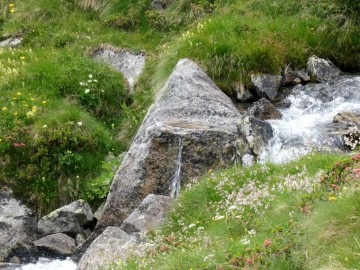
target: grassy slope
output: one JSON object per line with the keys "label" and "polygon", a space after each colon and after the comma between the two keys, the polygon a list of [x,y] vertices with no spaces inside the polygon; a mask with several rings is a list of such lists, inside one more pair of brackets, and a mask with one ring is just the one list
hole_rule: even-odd
{"label": "grassy slope", "polygon": [[313,154],[286,165],[278,166],[270,165],[248,168],[236,167],[211,173],[199,180],[197,184],[187,188],[176,201],[174,208],[164,226],[152,235],[153,245],[146,257],[132,259],[122,264],[117,269],[359,269],[360,265],[359,231],[360,227],[360,159],[358,154],[353,158],[322,154]]}
{"label": "grassy slope", "polygon": [[[329,58],[343,68],[359,70],[360,35],[356,22],[357,6],[345,0],[315,2],[308,0],[302,1],[286,0],[265,1],[261,0],[241,1],[172,1],[164,12],[151,10],[147,1],[129,0],[89,1],[101,3],[98,10],[83,10],[76,3],[87,2],[68,0],[55,1],[37,0],[15,0],[0,2],[2,33],[23,32],[24,44],[16,49],[2,49],[0,53],[1,95],[0,99],[1,115],[0,119],[1,185],[11,186],[42,214],[80,196],[97,204],[106,194],[113,170],[111,165],[114,159],[107,163],[102,161],[109,151],[119,153],[127,147],[140,124],[153,97],[153,92],[160,87],[179,58],[188,57],[200,63],[208,73],[224,91],[230,94],[234,83],[248,83],[250,72],[277,72],[289,64],[293,67],[302,67],[307,57],[313,54]],[[147,67],[139,81],[134,94],[127,93],[125,82],[121,75],[106,65],[94,62],[88,52],[102,43],[110,43],[116,46],[147,51]],[[344,9],[343,4],[354,5],[349,9]],[[85,94],[85,89],[90,89],[90,95]],[[81,87],[80,82],[88,84]]]}

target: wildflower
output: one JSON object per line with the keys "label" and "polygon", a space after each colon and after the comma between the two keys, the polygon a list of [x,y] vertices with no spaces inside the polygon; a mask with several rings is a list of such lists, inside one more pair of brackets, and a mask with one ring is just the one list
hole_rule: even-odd
{"label": "wildflower", "polygon": [[46,104],[48,102],[45,100],[41,102],[43,103],[41,104]]}
{"label": "wildflower", "polygon": [[91,79],[94,77],[92,76],[94,75],[90,74],[87,76]]}
{"label": "wildflower", "polygon": [[8,110],[7,107],[3,107],[2,110],[3,111],[7,111]]}
{"label": "wildflower", "polygon": [[32,107],[32,112],[35,113],[36,113],[37,109],[37,107],[35,106]]}
{"label": "wildflower", "polygon": [[15,11],[14,7],[13,9],[12,7],[10,10],[10,13],[14,13]]}
{"label": "wildflower", "polygon": [[272,239],[269,238],[265,239],[265,240],[263,244],[264,247],[268,247],[271,243],[271,240]]}
{"label": "wildflower", "polygon": [[19,96],[23,93],[20,92],[17,92],[16,95]]}
{"label": "wildflower", "polygon": [[90,89],[85,89],[84,93],[85,91],[85,94],[88,94],[90,91]]}
{"label": "wildflower", "polygon": [[337,196],[329,196],[328,199],[330,201],[338,199],[335,197]]}
{"label": "wildflower", "polygon": [[30,111],[26,113],[26,115],[29,119],[30,118],[34,116],[34,113],[31,111]]}
{"label": "wildflower", "polygon": [[0,137],[0,142],[2,142],[2,139]]}
{"label": "wildflower", "polygon": [[25,56],[20,56],[20,60],[25,60]]}
{"label": "wildflower", "polygon": [[115,127],[114,123],[111,124],[112,129],[116,128]]}
{"label": "wildflower", "polygon": [[47,128],[49,126],[45,124],[45,125],[42,126],[42,128]]}
{"label": "wildflower", "polygon": [[35,98],[30,98],[31,101],[35,101]]}
{"label": "wildflower", "polygon": [[16,115],[19,113],[15,112],[13,114],[14,116],[18,116]]}
{"label": "wildflower", "polygon": [[83,124],[82,122],[77,122],[77,124],[80,128]]}
{"label": "wildflower", "polygon": [[344,186],[343,189],[343,191],[347,191],[348,189],[348,187]]}

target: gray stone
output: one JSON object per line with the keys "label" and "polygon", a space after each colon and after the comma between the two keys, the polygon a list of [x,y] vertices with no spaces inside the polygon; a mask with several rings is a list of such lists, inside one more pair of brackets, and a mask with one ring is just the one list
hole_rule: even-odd
{"label": "gray stone", "polygon": [[360,128],[360,116],[354,113],[350,112],[341,112],[334,116],[333,123],[330,124],[326,127],[328,132],[329,133],[333,135],[348,135],[355,129],[359,130]]}
{"label": "gray stone", "polygon": [[121,229],[130,234],[136,232],[146,233],[151,230],[159,227],[166,217],[171,204],[172,199],[168,196],[157,195],[153,194],[149,194],[137,208],[132,212],[130,216],[125,219],[121,227]]}
{"label": "gray stone", "polygon": [[94,240],[90,246],[86,251],[82,257],[78,265],[77,270],[91,270],[106,269],[110,266],[118,263],[126,259],[130,256],[138,255],[141,250],[141,245],[140,247],[135,238],[128,235],[124,231],[117,227],[108,227],[101,235]]}
{"label": "gray stone", "polygon": [[69,236],[65,234],[61,233],[57,233],[57,234],[48,235],[38,240],[34,241],[34,244],[42,254],[42,256],[51,257],[56,257],[63,258],[67,256],[71,255],[75,248],[75,240]]}
{"label": "gray stone", "polygon": [[137,79],[142,72],[144,68],[145,64],[145,56],[144,52],[140,52],[134,53],[127,49],[123,49],[112,46],[107,44],[102,44],[93,54],[93,56],[96,60],[108,63],[123,74],[128,83],[131,92],[133,90]]}
{"label": "gray stone", "polygon": [[41,235],[45,235],[59,233],[66,233],[75,235],[83,232],[85,227],[92,221],[94,217],[91,208],[88,203],[83,200],[78,200],[70,204],[62,207],[41,218],[38,223],[38,230]]}
{"label": "gray stone", "polygon": [[308,60],[307,65],[307,69],[309,74],[315,79],[319,82],[322,82],[333,79],[333,78],[338,76],[341,74],[341,70],[337,67],[330,61],[328,60],[322,59],[316,56],[311,56]]}
{"label": "gray stone", "polygon": [[76,242],[76,246],[78,246],[84,243],[85,242],[87,237],[83,234],[77,234],[75,240]]}
{"label": "gray stone", "polygon": [[109,193],[103,214],[95,230],[109,226],[119,226],[143,200],[149,193],[168,195],[175,191],[172,185],[175,179],[190,179],[215,166],[233,164],[234,153],[243,154],[247,152],[246,145],[243,138],[238,132],[236,123],[240,117],[240,114],[232,102],[211,80],[196,64],[184,58],[177,65],[163,88],[154,104],[150,108],[127,153],[120,168],[116,174]]}
{"label": "gray stone", "polygon": [[7,39],[0,42],[0,48],[9,47],[15,47],[21,44],[22,42],[22,38],[14,37],[9,37],[11,38],[7,38]]}
{"label": "gray stone", "polygon": [[2,190],[0,193],[0,262],[9,262],[15,260],[24,263],[36,260],[36,256],[34,257],[35,246],[32,243],[36,236],[36,231],[37,221],[35,213],[22,204],[21,202],[13,197],[11,190]]}
{"label": "gray stone", "polygon": [[268,74],[261,74],[257,75],[253,74],[251,76],[251,80],[256,90],[259,97],[267,97],[270,101],[275,100],[278,95],[278,91],[280,88],[282,84],[282,76],[278,75]]}
{"label": "gray stone", "polygon": [[242,118],[239,123],[239,128],[245,135],[250,148],[254,154],[257,158],[265,149],[268,144],[269,140],[273,137],[273,132],[272,128],[270,124],[264,121],[262,121],[256,118],[247,116]]}
{"label": "gray stone", "polygon": [[167,4],[168,1],[164,0],[152,0],[151,3],[151,7],[156,10],[162,10],[166,8]]}
{"label": "gray stone", "polygon": [[247,111],[249,116],[252,116],[261,120],[277,119],[281,119],[282,118],[282,114],[273,106],[271,102],[264,98],[261,99],[255,102],[249,107]]}
{"label": "gray stone", "polygon": [[239,101],[246,102],[255,98],[253,94],[247,89],[245,88],[244,84],[240,83],[238,83],[234,85],[233,88],[236,94],[236,97]]}
{"label": "gray stone", "polygon": [[302,82],[306,83],[307,82],[311,81],[311,79],[307,71],[305,70],[299,70],[295,71],[298,79],[299,78],[300,78]]}
{"label": "gray stone", "polygon": [[249,154],[245,154],[242,158],[242,162],[243,166],[247,167],[251,167],[255,162],[255,157],[253,155]]}
{"label": "gray stone", "polygon": [[104,210],[105,204],[105,202],[103,202],[98,208],[94,214],[94,217],[98,220],[100,220],[102,214]]}

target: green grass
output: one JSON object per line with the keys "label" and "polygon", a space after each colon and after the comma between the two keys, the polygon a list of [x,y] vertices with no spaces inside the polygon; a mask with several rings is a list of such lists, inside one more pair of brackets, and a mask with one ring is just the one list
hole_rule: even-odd
{"label": "green grass", "polygon": [[360,175],[352,173],[359,169],[359,156],[353,159],[348,156],[344,157],[326,154],[313,154],[283,166],[275,165],[257,166],[250,168],[235,167],[211,173],[203,177],[195,184],[182,193],[177,200],[164,225],[150,236],[154,245],[144,258],[132,258],[122,264],[118,269],[323,269],[358,269],[360,246],[358,242],[360,223],[359,215]]}

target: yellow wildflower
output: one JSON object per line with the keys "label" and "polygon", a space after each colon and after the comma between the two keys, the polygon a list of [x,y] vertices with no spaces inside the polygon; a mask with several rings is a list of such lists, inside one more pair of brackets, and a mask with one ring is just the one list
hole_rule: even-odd
{"label": "yellow wildflower", "polygon": [[25,60],[25,56],[20,56],[20,60]]}
{"label": "yellow wildflower", "polygon": [[2,142],[2,139],[0,137],[0,142]]}
{"label": "yellow wildflower", "polygon": [[16,95],[19,96],[21,95],[21,92],[17,92]]}
{"label": "yellow wildflower", "polygon": [[344,191],[348,190],[348,187],[344,186],[343,189]]}
{"label": "yellow wildflower", "polygon": [[330,201],[338,199],[335,197],[337,196],[329,196],[328,199]]}
{"label": "yellow wildflower", "polygon": [[30,98],[31,101],[35,101],[35,98]]}
{"label": "yellow wildflower", "polygon": [[10,10],[10,13],[14,13],[15,11],[14,7],[13,9],[12,7]]}
{"label": "yellow wildflower", "polygon": [[17,116],[18,113],[16,112],[14,112],[14,116]]}
{"label": "yellow wildflower", "polygon": [[2,111],[6,111],[7,109],[7,107],[3,107],[2,110]]}
{"label": "yellow wildflower", "polygon": [[42,104],[46,104],[48,102],[46,101],[42,101]]}
{"label": "yellow wildflower", "polygon": [[14,5],[15,4],[11,3],[9,5],[10,8],[14,7]]}
{"label": "yellow wildflower", "polygon": [[37,107],[35,106],[32,107],[32,112],[35,113],[36,113],[37,109]]}

